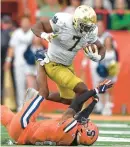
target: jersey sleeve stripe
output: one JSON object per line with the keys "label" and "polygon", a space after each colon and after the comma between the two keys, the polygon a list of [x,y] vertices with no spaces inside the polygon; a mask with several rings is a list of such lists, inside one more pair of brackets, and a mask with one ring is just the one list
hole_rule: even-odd
{"label": "jersey sleeve stripe", "polygon": [[70,123],[63,129],[65,133],[69,132],[71,130],[76,126],[77,122],[77,120],[74,120]]}
{"label": "jersey sleeve stripe", "polygon": [[30,104],[24,113],[21,118],[21,125],[23,129],[26,128],[29,122],[30,117],[33,115],[40,105],[40,103],[45,99],[43,97],[38,95]]}

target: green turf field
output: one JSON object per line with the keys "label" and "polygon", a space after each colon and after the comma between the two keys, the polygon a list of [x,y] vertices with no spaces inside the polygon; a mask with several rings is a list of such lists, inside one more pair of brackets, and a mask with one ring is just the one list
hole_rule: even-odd
{"label": "green turf field", "polygon": [[[102,146],[108,147],[112,146],[117,147],[130,147],[130,122],[113,121],[95,121],[95,122],[99,127],[99,137],[97,141],[93,146],[99,146],[104,147]],[[8,140],[11,138],[8,135],[8,134],[6,130],[2,125],[1,127],[1,145],[4,146],[15,146],[13,145],[8,145]]]}

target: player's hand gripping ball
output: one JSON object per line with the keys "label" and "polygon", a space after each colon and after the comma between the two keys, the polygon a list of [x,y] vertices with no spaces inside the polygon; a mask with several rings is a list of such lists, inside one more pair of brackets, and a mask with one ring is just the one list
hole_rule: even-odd
{"label": "player's hand gripping ball", "polygon": [[85,49],[84,47],[84,51],[87,57],[92,60],[96,62],[100,61],[101,59],[101,55],[99,55],[99,51],[96,45],[94,44],[90,44],[92,45],[88,45]]}

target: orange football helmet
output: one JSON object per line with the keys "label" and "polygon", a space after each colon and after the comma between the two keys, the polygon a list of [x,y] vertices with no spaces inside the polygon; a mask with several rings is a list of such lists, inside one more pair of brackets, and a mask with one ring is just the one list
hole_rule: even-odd
{"label": "orange football helmet", "polygon": [[83,124],[79,124],[77,138],[77,142],[78,144],[87,145],[91,145],[97,140],[98,136],[99,133],[98,128],[93,122],[89,121],[87,123]]}

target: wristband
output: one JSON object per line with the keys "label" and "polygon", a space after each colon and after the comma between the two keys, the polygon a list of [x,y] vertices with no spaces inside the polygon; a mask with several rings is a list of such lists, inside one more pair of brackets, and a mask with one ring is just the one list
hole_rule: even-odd
{"label": "wristband", "polygon": [[41,38],[45,39],[46,37],[47,39],[48,34],[44,32],[41,33]]}
{"label": "wristband", "polygon": [[97,88],[94,89],[96,92],[97,95],[99,92]]}
{"label": "wristband", "polygon": [[5,61],[8,62],[12,62],[12,58],[10,57],[6,57]]}

